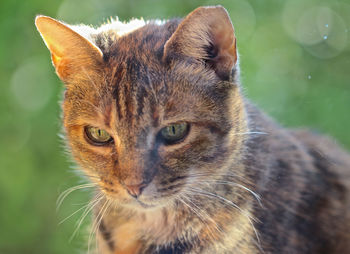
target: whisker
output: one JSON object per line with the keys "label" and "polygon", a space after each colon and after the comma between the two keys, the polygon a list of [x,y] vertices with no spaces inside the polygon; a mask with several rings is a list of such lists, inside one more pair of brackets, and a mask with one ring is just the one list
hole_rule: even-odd
{"label": "whisker", "polygon": [[80,228],[82,223],[86,217],[90,212],[104,197],[102,193],[99,193],[88,205],[79,219],[77,223],[77,225],[72,235],[69,240],[71,242],[72,240],[75,236]]}
{"label": "whisker", "polygon": [[189,189],[193,190],[195,194],[196,193],[201,194],[208,197],[218,198],[218,199],[223,201],[232,206],[241,212],[242,214],[247,216],[255,221],[255,219],[253,218],[243,210],[236,204],[230,200],[227,199],[217,194],[209,192],[206,191],[201,189],[193,188],[190,187]]}
{"label": "whisker", "polygon": [[90,233],[88,243],[88,254],[90,253],[90,249],[92,237],[94,233],[95,230],[94,230],[100,219],[102,219],[102,215],[104,212],[105,207],[106,209],[108,202],[109,204],[109,200],[106,200],[105,203],[104,203],[96,217],[95,216],[94,220]]}
{"label": "whisker", "polygon": [[87,183],[89,184],[84,184],[76,186],[71,187],[66,190],[60,194],[57,200],[56,205],[56,211],[58,211],[63,202],[67,196],[76,190],[82,189],[95,187],[97,185],[94,183]]}
{"label": "whisker", "polygon": [[208,229],[210,233],[213,240],[215,240],[214,234],[213,233],[211,229],[205,221],[205,218],[203,218],[203,215],[198,211],[185,202],[181,197],[185,197],[182,195],[178,197],[178,200],[181,202],[191,210],[189,211],[192,211],[199,219]]}
{"label": "whisker", "polygon": [[108,203],[105,209],[104,210],[103,214],[102,214],[100,219],[99,219],[98,223],[95,228],[95,233],[94,231],[95,239],[96,251],[97,253],[98,245],[97,236],[97,232],[100,228],[100,226],[102,222],[103,217],[105,216],[112,203],[109,199],[108,202]]}
{"label": "whisker", "polygon": [[217,198],[229,204],[235,208],[239,210],[239,212],[247,218],[256,236],[259,248],[263,251],[258,233],[252,221],[252,220],[256,222],[256,219],[252,217],[243,210],[237,205],[234,202],[214,193],[208,192],[200,189],[194,188],[189,188],[196,194],[196,193],[199,194],[209,197]]}
{"label": "whisker", "polygon": [[200,181],[196,183],[202,184],[200,183],[207,183],[212,182],[216,184],[225,184],[233,186],[236,186],[241,188],[247,191],[253,195],[258,202],[261,207],[263,207],[262,202],[261,204],[261,199],[260,195],[256,193],[247,187],[241,184],[228,181],[218,180],[213,180],[209,179],[201,182]]}
{"label": "whisker", "polygon": [[58,225],[60,225],[67,220],[80,211],[85,208],[89,206],[89,204],[87,204],[82,207],[78,209],[70,215],[64,219],[59,222]]}
{"label": "whisker", "polygon": [[249,217],[246,218],[250,221],[249,222],[251,225],[257,239],[257,243],[260,250],[264,253],[264,251],[261,245],[261,243],[259,235],[252,221]]}
{"label": "whisker", "polygon": [[198,211],[203,213],[206,217],[208,219],[213,223],[216,229],[219,233],[222,233],[222,229],[219,226],[211,217],[207,212],[196,205],[190,198],[185,195],[181,196],[184,198],[194,206],[196,207]]}
{"label": "whisker", "polygon": [[[197,181],[197,183],[207,183],[209,184],[211,182],[218,184],[227,184],[232,186],[236,186],[241,188],[247,191],[253,195],[256,199],[261,207],[263,207],[260,195],[250,189],[242,184],[230,181],[227,180],[227,177],[237,177],[237,175],[229,173],[217,174],[218,173],[214,174],[208,173],[209,174],[201,173],[194,173],[188,175],[188,177],[195,179],[199,179],[202,181]],[[199,177],[206,177],[204,176],[216,177],[214,176],[219,176],[226,177],[225,180],[215,179],[203,179]]]}

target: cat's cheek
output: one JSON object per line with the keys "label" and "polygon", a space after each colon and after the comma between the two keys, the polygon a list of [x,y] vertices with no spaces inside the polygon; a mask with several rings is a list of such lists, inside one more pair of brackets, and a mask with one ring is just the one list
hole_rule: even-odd
{"label": "cat's cheek", "polygon": [[122,186],[117,186],[109,187],[101,186],[100,188],[101,190],[105,195],[106,196],[112,200],[122,203],[127,203],[131,201],[132,199]]}

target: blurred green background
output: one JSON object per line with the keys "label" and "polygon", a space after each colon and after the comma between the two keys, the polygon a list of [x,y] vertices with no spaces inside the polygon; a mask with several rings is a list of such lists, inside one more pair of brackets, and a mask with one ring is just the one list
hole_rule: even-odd
{"label": "blurred green background", "polygon": [[49,53],[34,26],[34,15],[45,14],[72,23],[103,24],[109,17],[119,16],[122,21],[137,17],[166,19],[172,17],[182,17],[200,5],[221,4],[226,7],[232,18],[238,40],[242,78],[245,94],[256,103],[286,126],[308,126],[333,136],[345,147],[350,148],[350,15],[350,0],[268,0],[191,1],[187,0],[167,1],[73,0],[57,1],[31,0],[25,1],[1,0],[0,5],[0,140],[0,254],[25,253],[77,253],[86,246],[84,226],[78,236],[69,241],[81,212],[59,225],[59,222],[81,207],[89,200],[89,191],[78,191],[69,196],[57,213],[55,203],[59,194],[66,189],[82,182],[81,178],[74,172],[58,135],[61,128],[59,102],[62,91],[62,85],[56,76],[50,61]]}

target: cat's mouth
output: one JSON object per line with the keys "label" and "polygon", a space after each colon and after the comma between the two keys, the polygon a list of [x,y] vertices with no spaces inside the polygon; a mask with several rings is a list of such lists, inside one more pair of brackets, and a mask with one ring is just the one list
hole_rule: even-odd
{"label": "cat's mouth", "polygon": [[147,204],[137,199],[136,198],[137,203],[143,208],[147,208],[145,209],[149,208],[153,208],[157,206],[151,204]]}
{"label": "cat's mouth", "polygon": [[108,188],[107,189],[102,187],[101,189],[104,193],[107,196],[111,199],[115,200],[116,202],[122,206],[126,206],[131,208],[138,209],[142,208],[143,209],[147,209],[156,208],[162,206],[162,202],[156,198],[154,197],[150,197],[146,195],[142,194],[139,196],[133,196],[126,192],[124,195],[122,191],[117,192]]}
{"label": "cat's mouth", "polygon": [[129,187],[129,191],[125,186],[106,186],[105,184],[100,186],[105,195],[114,200],[119,204],[123,206],[129,207],[135,209],[153,209],[163,207],[170,205],[177,195],[181,188],[179,188],[180,185],[176,184],[167,186],[157,187],[152,181],[149,185],[145,186],[145,188],[136,195],[136,191],[132,192]]}

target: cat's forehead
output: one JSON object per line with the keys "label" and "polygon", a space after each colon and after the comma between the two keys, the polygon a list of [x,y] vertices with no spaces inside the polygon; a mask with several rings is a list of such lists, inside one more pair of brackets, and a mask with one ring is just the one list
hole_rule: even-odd
{"label": "cat's forehead", "polygon": [[164,46],[166,42],[174,32],[179,24],[180,20],[175,19],[167,22],[162,22],[158,20],[148,21],[146,22],[142,20],[134,20],[126,24],[118,22],[103,26],[96,30],[96,33],[91,38],[96,45],[100,48],[103,53],[105,61],[114,64],[113,61],[125,61],[126,58],[138,59],[140,61],[148,61],[154,58],[158,58],[162,57]]}
{"label": "cat's forehead", "polygon": [[[101,32],[95,39],[96,45],[102,49],[107,69],[106,74],[108,81],[105,85],[113,87],[113,97],[118,100],[118,95],[122,94],[123,99],[131,101],[135,100],[139,101],[142,109],[144,100],[155,100],[162,105],[171,97],[176,100],[174,93],[183,93],[187,90],[186,87],[191,84],[195,79],[197,83],[205,83],[206,81],[199,82],[200,79],[210,79],[208,73],[201,72],[204,68],[195,68],[193,65],[180,62],[170,65],[162,59],[164,52],[164,46],[178,26],[180,20],[172,20],[165,23],[161,23],[154,21],[149,22],[121,36],[116,36],[111,30],[107,33]],[[195,86],[191,87],[192,92],[197,92],[194,90],[203,90],[205,84],[201,87]]]}

